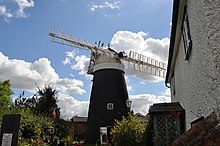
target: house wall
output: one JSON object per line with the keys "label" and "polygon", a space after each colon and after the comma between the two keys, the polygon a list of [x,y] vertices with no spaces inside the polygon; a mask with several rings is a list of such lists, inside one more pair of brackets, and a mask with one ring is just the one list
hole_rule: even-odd
{"label": "house wall", "polygon": [[72,128],[73,132],[72,137],[74,140],[79,140],[77,141],[81,140],[85,140],[86,130],[86,126],[87,122],[75,122],[77,123],[73,123],[73,127]]}
{"label": "house wall", "polygon": [[[220,36],[219,38],[220,32],[220,0],[199,0],[187,0],[187,9],[189,21],[190,28],[190,32],[193,44],[191,53],[188,61],[185,61],[185,55],[182,36],[179,40],[179,48],[177,53],[175,66],[174,69],[174,77],[171,81],[171,90],[175,89],[175,94],[171,95],[172,101],[179,101],[186,111],[186,129],[190,128],[190,122],[191,122],[201,116],[206,116],[219,106],[220,94]],[[172,86],[172,82],[175,82],[175,87]]]}

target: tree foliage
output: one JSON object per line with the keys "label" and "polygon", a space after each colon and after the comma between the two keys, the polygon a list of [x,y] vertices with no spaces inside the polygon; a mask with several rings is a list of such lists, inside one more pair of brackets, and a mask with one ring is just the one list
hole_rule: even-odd
{"label": "tree foliage", "polygon": [[60,112],[57,103],[58,102],[56,94],[57,94],[57,92],[53,87],[49,85],[44,85],[46,86],[42,89],[41,90],[38,86],[37,94],[36,94],[32,97],[31,98],[27,98],[23,97],[24,93],[24,90],[20,95],[19,97],[15,99],[15,106],[19,107],[23,107],[31,109],[31,110],[37,114],[49,117],[54,117],[59,118],[60,114]]}
{"label": "tree foliage", "polygon": [[[38,88],[37,95],[36,99],[37,99],[36,103],[35,112],[37,112],[39,114],[46,115],[44,116],[52,117],[54,112],[54,114],[59,117],[60,114],[57,103],[58,99],[57,101],[57,95],[56,97],[57,92],[53,87],[49,85],[44,85],[46,86],[42,89]],[[34,96],[33,98],[35,98]]]}
{"label": "tree foliage", "polygon": [[6,107],[10,105],[11,103],[11,97],[10,97],[13,93],[11,89],[11,87],[10,80],[8,80],[1,82],[0,80],[0,107],[3,108],[1,107]]}
{"label": "tree foliage", "polygon": [[[59,140],[60,145],[69,142],[70,146],[72,142],[70,135],[72,127],[71,122],[60,118],[60,112],[57,103],[58,101],[56,96],[57,92],[52,86],[47,85],[41,90],[38,86],[37,94],[29,98],[24,96],[24,91],[16,98],[14,103],[9,106],[5,105],[9,105],[4,103],[5,107],[0,110],[0,117],[6,114],[21,114],[21,119],[19,131],[19,138],[18,145],[24,146],[41,145],[57,145]],[[12,93],[10,86],[9,81],[4,83],[4,87],[8,87],[1,93],[6,93],[8,98]],[[0,125],[2,121],[2,118],[0,118]]]}
{"label": "tree foliage", "polygon": [[72,131],[72,122],[62,119],[56,119],[55,132],[57,136],[61,139],[64,139],[70,135]]}
{"label": "tree foliage", "polygon": [[[50,138],[50,134],[47,133],[46,128],[51,127],[55,127],[55,123],[53,119],[47,117],[39,116],[35,115],[31,110],[27,108],[15,107],[5,107],[3,111],[2,109],[0,112],[0,117],[1,117],[6,114],[21,114],[20,126],[19,131],[18,145],[22,145],[20,146],[27,145],[31,145],[29,146],[36,145],[49,144],[50,141],[47,140]],[[2,118],[0,118],[0,125],[2,122]]]}
{"label": "tree foliage", "polygon": [[141,121],[133,116],[134,115],[130,114],[129,115],[127,119],[123,117],[124,118],[120,121],[116,120],[116,123],[114,127],[111,132],[112,138],[112,143],[116,146],[128,146],[141,145],[141,142],[143,134],[145,129],[145,125],[141,123]]}
{"label": "tree foliage", "polygon": [[34,110],[34,109],[36,106],[37,100],[35,96],[34,96],[31,98],[29,98],[23,97],[25,92],[24,90],[19,96],[19,97],[15,99],[15,101],[14,105],[17,107],[21,107],[28,108],[32,110]]}

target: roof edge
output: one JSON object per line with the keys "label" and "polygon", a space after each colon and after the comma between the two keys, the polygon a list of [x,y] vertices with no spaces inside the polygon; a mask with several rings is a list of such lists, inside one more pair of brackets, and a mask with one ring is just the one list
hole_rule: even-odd
{"label": "roof edge", "polygon": [[175,40],[176,36],[175,33],[176,35],[176,31],[178,19],[179,7],[180,0],[174,0],[173,7],[172,22],[171,34],[170,39],[171,37],[170,41],[169,52],[168,63],[166,76],[165,81],[166,87],[167,85],[167,83],[169,83],[168,79],[169,77],[171,65],[173,53]]}

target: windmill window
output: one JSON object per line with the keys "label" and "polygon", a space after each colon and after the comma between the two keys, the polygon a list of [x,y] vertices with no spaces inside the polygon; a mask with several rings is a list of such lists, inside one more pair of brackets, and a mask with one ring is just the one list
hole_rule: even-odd
{"label": "windmill window", "polygon": [[107,103],[107,110],[113,110],[114,108],[114,104],[112,103]]}
{"label": "windmill window", "polygon": [[190,34],[189,22],[188,17],[187,11],[187,7],[185,7],[184,12],[182,27],[182,33],[184,46],[185,56],[185,60],[188,60],[189,58],[192,47],[192,42]]}

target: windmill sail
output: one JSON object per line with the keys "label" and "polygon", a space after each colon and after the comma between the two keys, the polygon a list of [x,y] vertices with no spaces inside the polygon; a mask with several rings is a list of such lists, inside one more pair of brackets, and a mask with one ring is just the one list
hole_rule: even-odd
{"label": "windmill sail", "polygon": [[130,52],[128,57],[123,59],[127,61],[127,67],[134,70],[139,71],[150,74],[164,78],[165,78],[166,72],[166,64],[162,62],[160,62],[154,59],[152,59],[141,54],[131,51]]}

